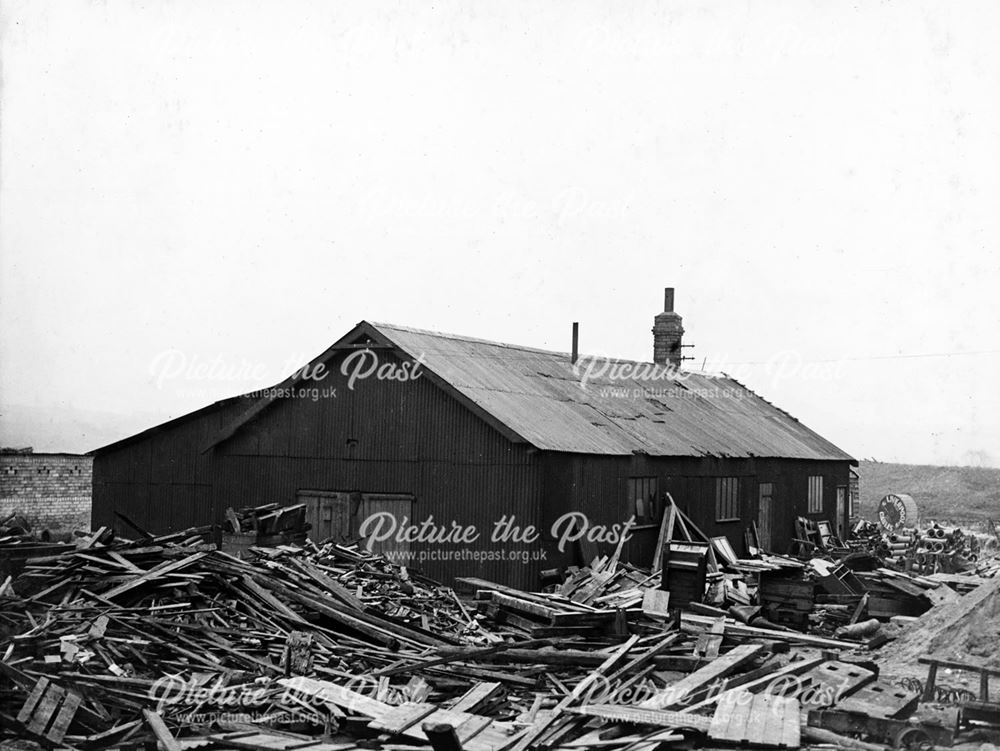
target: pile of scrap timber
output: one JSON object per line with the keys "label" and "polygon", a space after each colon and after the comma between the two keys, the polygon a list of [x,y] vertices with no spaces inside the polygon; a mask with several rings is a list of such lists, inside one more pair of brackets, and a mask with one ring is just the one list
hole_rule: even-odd
{"label": "pile of scrap timber", "polygon": [[861,639],[876,644],[892,637],[893,630],[880,628],[882,623],[916,618],[938,603],[956,601],[977,577],[967,573],[926,575],[898,568],[878,552],[891,552],[891,543],[880,535],[869,547],[857,545],[868,534],[874,541],[876,532],[868,524],[855,525],[851,546],[846,546],[832,534],[829,522],[795,519],[797,557],[770,554],[760,548],[753,523],[747,533],[748,558],[739,558],[727,537],[707,537],[668,496],[653,570],[662,569],[661,573],[644,578],[646,572],[634,568],[630,573],[633,587],[604,600],[605,576],[600,573],[600,560],[589,571],[596,583],[579,585],[580,575],[571,576],[566,585],[581,587],[588,596],[583,602],[636,602],[635,581],[648,588],[657,583],[670,596],[670,606],[705,615],[725,613],[747,624],[769,628],[786,628],[817,635]]}
{"label": "pile of scrap timber", "polygon": [[71,549],[73,545],[49,540],[47,531],[36,535],[29,522],[16,514],[11,514],[4,518],[0,518],[0,583],[17,574],[29,559],[45,556],[67,549]]}
{"label": "pile of scrap timber", "polygon": [[[30,561],[16,580],[6,582],[0,592],[0,666],[7,688],[0,697],[0,726],[56,743],[100,749],[157,728],[143,717],[145,711],[156,711],[164,685],[239,687],[307,672],[322,677],[360,676],[395,663],[406,652],[416,655],[439,646],[490,644],[494,640],[451,591],[392,565],[382,558],[331,544],[311,551],[290,547],[259,550],[257,559],[246,562],[215,549],[199,534],[182,533],[156,538],[102,543],[96,534],[70,550]],[[160,708],[161,719],[169,721],[178,706]],[[282,694],[281,686],[273,685],[274,696]]]}
{"label": "pile of scrap timber", "polygon": [[[201,527],[155,538],[123,519],[139,536],[125,541],[105,527],[25,564],[21,574],[0,586],[0,739],[28,739],[48,747],[87,749],[189,748],[342,751],[358,748],[511,751],[600,748],[615,751],[737,746],[792,749],[825,744],[895,744],[902,734],[915,743],[949,746],[965,727],[918,714],[922,691],[889,683],[872,657],[871,604],[879,587],[936,604],[926,618],[953,600],[963,605],[964,627],[991,602],[967,576],[936,574],[935,578],[895,572],[861,551],[839,561],[818,556],[802,561],[759,551],[741,560],[724,537],[707,539],[672,502],[661,532],[659,556],[650,572],[622,562],[623,543],[540,592],[529,592],[473,577],[457,580],[465,596],[354,545],[248,545],[236,556],[215,546],[215,530]],[[301,529],[300,511],[265,507],[232,513],[230,534],[272,535]],[[805,621],[789,627],[768,604],[771,578],[809,583],[812,600]],[[979,733],[993,726],[989,692],[964,710]],[[828,615],[814,619],[817,605]]]}
{"label": "pile of scrap timber", "polygon": [[[726,678],[752,692],[773,675],[805,675],[827,662],[774,648],[789,638],[780,632],[765,640],[727,620],[687,615],[680,621],[654,603],[645,609],[620,601],[605,608],[600,585],[647,584],[625,568],[613,567],[591,574],[592,586],[575,587],[572,595],[528,593],[477,580],[482,606],[473,613],[449,590],[357,549],[331,545],[309,549],[286,547],[256,549],[253,560],[241,560],[216,549],[197,533],[115,542],[103,530],[68,551],[33,561],[3,590],[0,719],[5,734],[73,748],[137,747],[156,738],[164,748],[180,748],[180,739],[197,738],[201,748],[349,748],[398,742],[484,750],[558,744],[585,747],[602,734],[610,746],[698,739],[720,740],[746,730],[721,720],[730,696],[709,691],[714,682]],[[782,721],[778,729],[755,730],[764,742],[793,747],[799,746],[798,696],[775,698]],[[632,689],[642,701],[624,701],[607,692]],[[844,649],[846,643],[820,639],[815,646]]]}
{"label": "pile of scrap timber", "polygon": [[304,504],[282,506],[276,503],[241,509],[237,511],[231,508],[226,510],[222,533],[222,549],[238,555],[253,546],[300,545],[305,543],[309,529],[305,514],[306,509]]}

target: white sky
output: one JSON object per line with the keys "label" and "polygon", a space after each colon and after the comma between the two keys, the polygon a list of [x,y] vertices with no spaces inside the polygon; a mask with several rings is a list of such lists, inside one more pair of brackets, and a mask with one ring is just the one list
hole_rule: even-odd
{"label": "white sky", "polygon": [[[571,320],[580,320],[582,350],[647,360],[663,286],[674,286],[697,365],[725,369],[857,457],[945,464],[1000,460],[1000,258],[1000,51],[996,2],[698,2],[672,3],[63,2],[4,2],[0,193],[0,404],[168,417],[279,379],[364,318],[567,350]],[[221,362],[223,375],[156,377],[167,351],[189,364]],[[793,374],[765,365],[775,357],[809,364]],[[871,358],[955,352],[982,353],[956,356]]]}

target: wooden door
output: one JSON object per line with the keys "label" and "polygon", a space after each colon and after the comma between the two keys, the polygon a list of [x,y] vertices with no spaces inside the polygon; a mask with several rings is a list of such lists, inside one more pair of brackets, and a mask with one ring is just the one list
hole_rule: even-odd
{"label": "wooden door", "polygon": [[310,524],[309,538],[317,543],[330,539],[335,542],[342,543],[351,541],[355,533],[352,522],[353,513],[350,493],[334,491],[314,491],[304,490],[297,493],[297,501],[306,506],[306,519]]}
{"label": "wooden door", "polygon": [[[388,514],[392,516],[398,528],[413,524],[413,496],[408,494],[368,493],[362,493],[359,514],[359,523],[363,524],[364,520],[375,514]],[[401,557],[394,557],[393,560],[404,565],[406,560],[405,556],[410,550],[410,542],[406,540],[400,540],[395,535],[390,539],[374,541],[371,545],[372,552],[383,554],[391,551],[405,554]]]}
{"label": "wooden door", "polygon": [[846,486],[836,486],[836,526],[837,536],[842,540],[846,538],[845,531],[847,488]]}
{"label": "wooden door", "polygon": [[771,552],[773,520],[773,483],[758,483],[758,516],[757,525],[758,539],[761,550]]}

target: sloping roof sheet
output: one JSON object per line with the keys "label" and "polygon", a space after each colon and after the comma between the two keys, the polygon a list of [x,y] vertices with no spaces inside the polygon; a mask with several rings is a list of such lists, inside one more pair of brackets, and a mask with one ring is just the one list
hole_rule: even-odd
{"label": "sloping roof sheet", "polygon": [[412,358],[421,358],[425,368],[527,442],[543,450],[589,454],[675,456],[762,457],[854,461],[848,454],[731,378],[685,371],[680,377],[668,378],[652,364],[581,357],[574,369],[570,355],[374,322],[368,325]]}
{"label": "sloping roof sheet", "polygon": [[[684,371],[680,378],[667,378],[651,363],[581,357],[575,369],[568,354],[404,327],[363,321],[311,362],[323,362],[358,340],[377,339],[422,362],[427,376],[509,437],[544,450],[586,454],[697,457],[748,457],[854,461],[848,454],[731,378]],[[206,415],[239,400],[247,401],[247,410],[218,432],[202,451],[223,442],[259,416],[280,397],[246,395],[229,398],[91,452],[96,455],[137,441],[180,423]],[[300,377],[295,374],[267,392],[280,393]]]}

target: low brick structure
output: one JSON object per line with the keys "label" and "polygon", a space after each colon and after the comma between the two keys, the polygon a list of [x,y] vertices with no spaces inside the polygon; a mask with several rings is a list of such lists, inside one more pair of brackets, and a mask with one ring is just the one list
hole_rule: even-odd
{"label": "low brick structure", "polygon": [[92,493],[92,457],[74,454],[12,452],[5,450],[0,455],[0,520],[14,513],[29,521],[35,531],[48,530],[54,535],[90,529]]}

